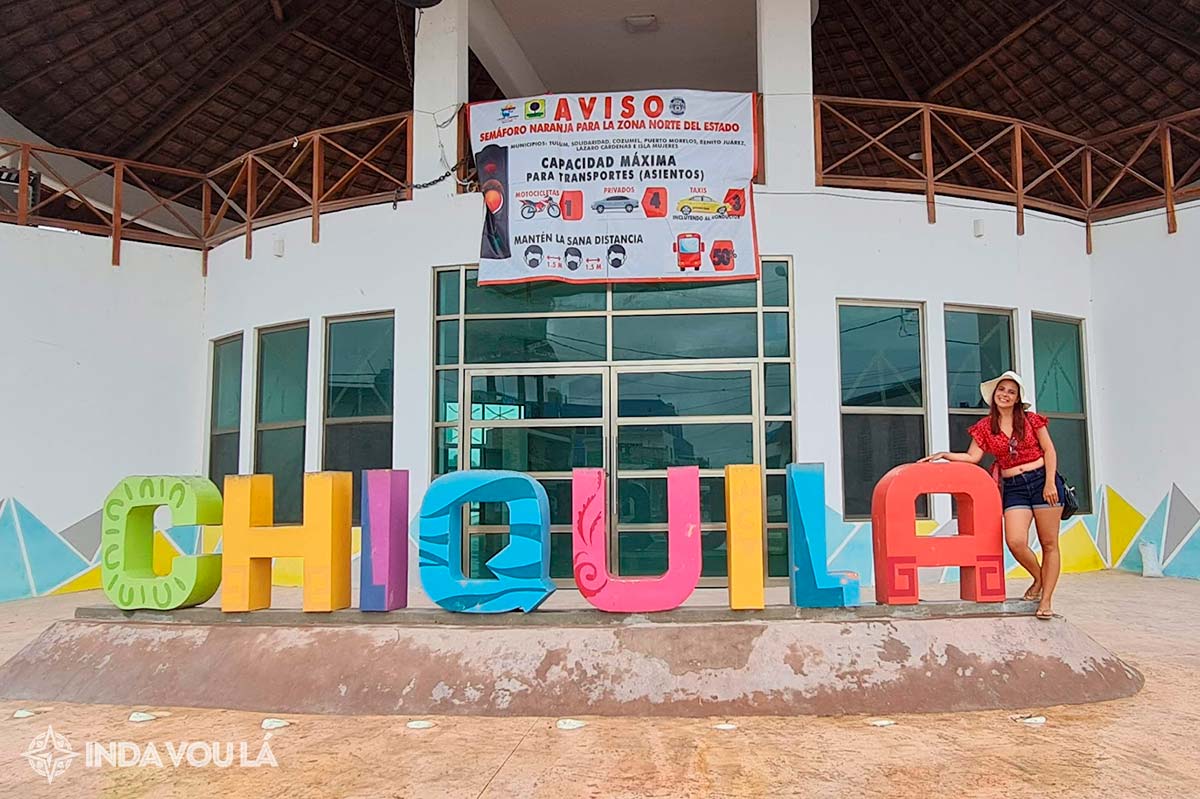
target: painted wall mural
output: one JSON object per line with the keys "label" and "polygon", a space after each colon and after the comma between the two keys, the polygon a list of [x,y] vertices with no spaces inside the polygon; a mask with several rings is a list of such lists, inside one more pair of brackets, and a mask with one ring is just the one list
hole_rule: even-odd
{"label": "painted wall mural", "polygon": [[[1140,544],[1148,544],[1169,577],[1200,579],[1200,514],[1195,501],[1174,484],[1154,507],[1137,508],[1112,487],[1101,486],[1094,496],[1094,514],[1066,521],[1060,542],[1065,573],[1087,572],[1113,568],[1140,574],[1143,567]],[[102,589],[99,556],[102,514],[100,510],[61,530],[52,530],[15,497],[0,498],[0,601]],[[871,522],[845,521],[837,508],[825,507],[825,566],[831,575],[838,572],[857,574],[864,587],[874,587]],[[157,575],[167,575],[176,556],[221,553],[223,529],[221,525],[171,527],[154,531],[153,568]],[[272,585],[300,587],[303,567],[300,558],[275,557]],[[954,567],[919,568],[921,584],[958,582],[958,569]],[[918,535],[939,537],[957,534],[957,521],[917,521]],[[1005,570],[1010,579],[1026,575],[1006,551]],[[361,529],[352,528],[351,553],[355,559],[360,555]]]}

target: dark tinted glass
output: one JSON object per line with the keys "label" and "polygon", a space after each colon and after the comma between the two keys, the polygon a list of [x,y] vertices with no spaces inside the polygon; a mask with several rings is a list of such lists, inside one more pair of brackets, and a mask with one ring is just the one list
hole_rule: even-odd
{"label": "dark tinted glass", "polygon": [[1082,420],[1070,419],[1050,419],[1049,431],[1058,455],[1058,470],[1068,485],[1074,486],[1076,495],[1080,508],[1079,515],[1085,515],[1092,512],[1092,489],[1088,464],[1088,448],[1086,422]]}
{"label": "dark tinted glass", "polygon": [[345,321],[330,324],[327,359],[327,414],[329,418],[368,417],[391,416],[393,404],[394,324],[392,317],[374,319]]}
{"label": "dark tinted glass", "polygon": [[758,353],[758,335],[756,314],[729,314],[613,317],[613,359],[618,360],[649,360],[756,357]]}
{"label": "dark tinted glass", "polygon": [[361,498],[362,472],[366,469],[392,469],[392,438],[393,426],[391,422],[326,425],[325,431],[325,449],[324,468],[328,471],[350,471],[353,478],[353,493],[352,502],[353,522],[356,526],[361,520]]}
{"label": "dark tinted glass", "polygon": [[243,339],[239,336],[214,346],[211,432],[225,432],[238,429],[240,425],[241,400],[241,382]]}
{"label": "dark tinted glass", "polygon": [[[657,478],[621,478],[618,486],[619,522],[623,524],[667,524],[668,518],[667,477]],[[701,521],[705,523],[724,523],[726,516],[724,489],[725,478],[705,477],[700,480],[700,499]]]}
{"label": "dark tinted glass", "polygon": [[470,320],[466,322],[465,358],[468,363],[480,364],[493,363],[572,362],[603,360],[606,355],[606,320],[601,317],[584,317],[580,318],[544,318],[485,320]]}
{"label": "dark tinted glass", "polygon": [[622,373],[618,375],[618,414],[623,417],[658,417],[748,415],[753,413],[751,371],[706,372],[670,372]]}
{"label": "dark tinted glass", "polygon": [[458,399],[459,374],[458,370],[443,370],[436,373],[436,421],[443,422],[453,422],[459,420]]}
{"label": "dark tinted glass", "polygon": [[778,474],[768,474],[766,478],[766,517],[768,523],[785,523],[788,519],[788,514],[786,490],[786,475]]}
{"label": "dark tinted glass", "polygon": [[440,428],[434,431],[435,445],[435,474],[440,475],[458,470],[458,430],[454,428]]}
{"label": "dark tinted glass", "polygon": [[781,363],[764,364],[765,404],[765,414],[773,416],[790,416],[792,412],[791,404],[790,365]]}
{"label": "dark tinted glass", "polygon": [[613,284],[613,310],[661,310],[706,308],[754,307],[757,303],[757,284],[753,281],[713,282],[691,284],[674,282],[623,284]]}
{"label": "dark tinted glass", "polygon": [[787,357],[790,353],[790,347],[788,323],[789,317],[788,313],[765,313],[763,317],[764,331],[764,357]]}
{"label": "dark tinted glass", "polygon": [[788,274],[788,264],[784,261],[763,261],[762,269],[763,304],[767,307],[787,307],[789,303]]}
{"label": "dark tinted glass", "polygon": [[1002,314],[946,311],[945,315],[948,385],[948,404],[950,408],[987,408],[979,391],[979,384],[1002,374],[1013,367],[1011,347],[1011,315]]}
{"label": "dark tinted glass", "polygon": [[209,478],[223,494],[225,477],[229,475],[237,475],[239,471],[239,441],[240,437],[238,432],[219,434],[210,436],[209,471]]}
{"label": "dark tinted glass", "polygon": [[[572,483],[570,479],[558,480],[544,479],[539,481],[546,491],[549,505],[551,525],[570,525],[572,509]],[[471,525],[502,526],[509,524],[508,506],[504,503],[470,504],[468,520]]]}
{"label": "dark tinted glass", "polygon": [[466,276],[466,298],[465,309],[467,314],[514,314],[574,311],[603,311],[607,306],[605,285],[584,285],[555,282],[539,282],[486,286],[478,286],[478,272],[470,269]]}
{"label": "dark tinted glass", "polygon": [[698,466],[702,468],[722,468],[727,465],[754,463],[752,424],[694,424],[621,426],[618,433],[618,462],[621,469],[655,470],[675,466]]}
{"label": "dark tinted glass", "polygon": [[603,436],[601,427],[506,427],[475,429],[471,431],[471,468],[502,469],[530,472],[562,472],[577,468],[603,466]]}
{"label": "dark tinted glass", "polygon": [[787,578],[789,573],[788,552],[788,534],[786,529],[770,529],[768,533],[768,548],[767,571],[769,577]]}
{"label": "dark tinted glass", "polygon": [[766,450],[764,463],[766,469],[785,469],[792,461],[792,423],[771,421],[765,423],[764,428]]}
{"label": "dark tinted glass", "polygon": [[1078,323],[1045,319],[1033,318],[1033,337],[1037,402],[1039,413],[1084,413],[1083,365],[1080,328]]}
{"label": "dark tinted glass", "polygon": [[502,375],[473,377],[471,388],[471,418],[475,420],[505,420],[563,418],[601,418],[603,414],[603,378],[597,374],[578,375]]}
{"label": "dark tinted glass", "polygon": [[259,423],[301,422],[305,421],[307,382],[308,330],[307,326],[285,330],[262,333],[260,337],[258,419]]}
{"label": "dark tinted glass", "polygon": [[256,444],[256,473],[274,475],[274,523],[279,524],[298,524],[302,518],[305,429],[301,427],[259,431]]}
{"label": "dark tinted glass", "polygon": [[[913,462],[925,455],[924,418],[919,415],[864,415],[846,414],[842,416],[845,516],[867,518],[871,516],[871,499],[876,483],[889,471],[897,465]],[[923,496],[919,501],[919,516],[928,516],[928,501]]]}
{"label": "dark tinted glass", "polygon": [[[618,537],[618,562],[621,576],[658,576],[664,574],[668,567],[667,536],[665,532],[621,532]],[[705,531],[701,533],[702,551],[702,577],[719,577],[727,575],[726,531]]]}
{"label": "dark tinted glass", "polygon": [[458,363],[459,351],[459,324],[457,320],[437,322],[436,329],[436,361],[437,365],[453,365]]}
{"label": "dark tinted glass", "polygon": [[921,360],[920,315],[918,310],[897,307],[841,306],[839,310],[842,403],[846,406],[895,407],[921,407],[923,403]]}
{"label": "dark tinted glass", "polygon": [[451,315],[459,313],[459,271],[445,271],[437,273],[437,315]]}

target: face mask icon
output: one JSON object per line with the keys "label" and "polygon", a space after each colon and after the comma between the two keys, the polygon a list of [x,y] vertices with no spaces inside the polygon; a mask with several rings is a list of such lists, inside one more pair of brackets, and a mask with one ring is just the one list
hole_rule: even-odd
{"label": "face mask icon", "polygon": [[606,259],[607,263],[610,268],[619,268],[624,265],[627,258],[626,250],[623,245],[615,244],[609,247],[606,254]]}
{"label": "face mask icon", "polygon": [[544,257],[543,248],[539,245],[531,245],[525,249],[523,258],[526,264],[529,268],[534,269],[538,267],[542,264]]}
{"label": "face mask icon", "polygon": [[582,263],[583,256],[581,250],[575,247],[568,247],[564,253],[564,262],[568,269],[572,271],[578,270]]}

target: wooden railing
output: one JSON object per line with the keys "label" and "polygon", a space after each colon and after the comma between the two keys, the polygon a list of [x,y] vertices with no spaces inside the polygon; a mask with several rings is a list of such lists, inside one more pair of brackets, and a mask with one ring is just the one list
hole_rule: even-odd
{"label": "wooden railing", "polygon": [[1007,203],[1015,207],[1017,234],[1024,234],[1027,207],[1082,221],[1087,229],[1087,250],[1092,251],[1092,223],[1147,210],[1165,209],[1169,233],[1178,231],[1176,205],[1200,197],[1200,109],[1088,140],[1012,118],[932,104],[819,96],[815,100],[817,185],[924,193],[929,222],[936,222],[936,194]]}
{"label": "wooden railing", "polygon": [[[113,266],[119,265],[122,240],[134,240],[197,249],[204,253],[206,270],[209,249],[244,234],[246,257],[251,257],[255,229],[299,218],[312,218],[312,242],[319,242],[321,213],[410,199],[412,149],[411,114],[403,113],[319,130],[252,150],[206,174],[31,143],[0,139],[0,165],[16,160],[17,188],[15,195],[0,193],[0,222],[63,228],[113,238]],[[41,195],[34,199],[32,186],[42,183]]]}
{"label": "wooden railing", "polygon": [[[1093,222],[1149,210],[1164,209],[1169,232],[1177,232],[1176,205],[1200,198],[1200,109],[1087,140],[1013,118],[932,104],[819,96],[815,100],[817,185],[922,193],[930,222],[937,221],[936,194],[1006,203],[1015,207],[1017,232],[1024,234],[1026,209],[1035,209],[1084,222],[1091,252]],[[245,236],[246,258],[252,255],[254,230],[281,222],[310,217],[313,243],[319,242],[321,213],[410,199],[412,151],[410,112],[318,130],[252,150],[206,174],[40,144],[0,139],[0,168],[17,175],[16,193],[0,191],[0,223],[59,227],[112,238],[113,265],[120,264],[121,242],[131,240],[191,248],[204,252],[239,236]],[[473,176],[465,148],[465,117],[460,115],[460,184]]]}

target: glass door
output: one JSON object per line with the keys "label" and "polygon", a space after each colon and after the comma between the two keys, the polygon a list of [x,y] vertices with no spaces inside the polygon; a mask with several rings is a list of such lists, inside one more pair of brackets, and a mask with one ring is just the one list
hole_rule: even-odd
{"label": "glass door", "polygon": [[613,367],[609,383],[610,397],[610,506],[609,569],[621,576],[650,576],[664,573],[667,567],[667,468],[674,466],[700,467],[703,562],[703,585],[724,586],[726,572],[724,469],[725,465],[761,463],[763,427],[757,362],[694,367],[683,364],[667,366]]}
{"label": "glass door", "polygon": [[[465,373],[464,448],[467,468],[513,470],[530,474],[547,489],[551,519],[551,574],[554,579],[570,581],[573,575],[571,553],[572,469],[586,467],[607,468],[606,424],[609,374],[607,368],[542,368],[534,369],[468,369]],[[473,578],[494,578],[483,564],[507,544],[508,509],[503,504],[469,505],[465,521],[464,574]]]}

